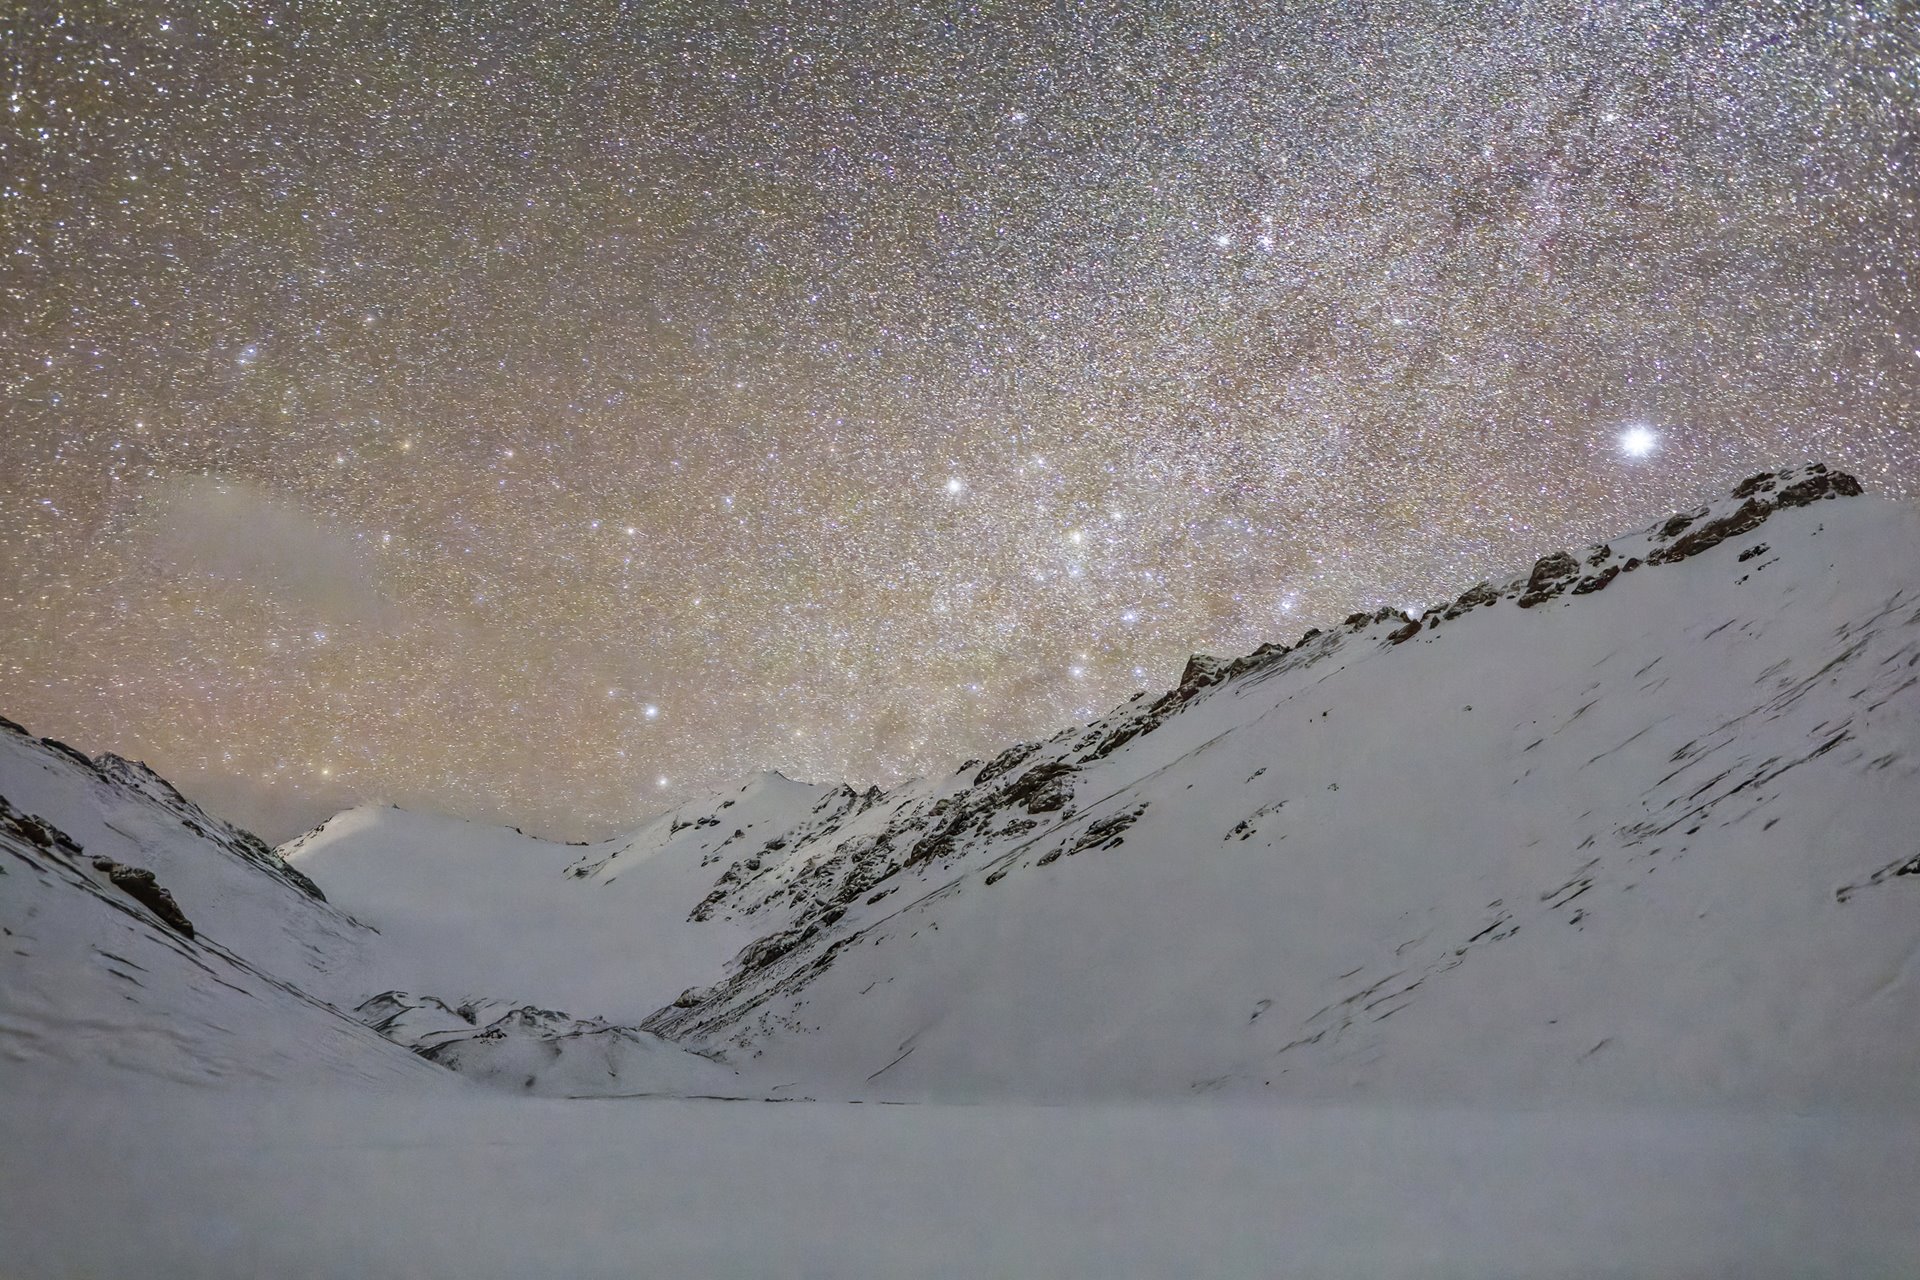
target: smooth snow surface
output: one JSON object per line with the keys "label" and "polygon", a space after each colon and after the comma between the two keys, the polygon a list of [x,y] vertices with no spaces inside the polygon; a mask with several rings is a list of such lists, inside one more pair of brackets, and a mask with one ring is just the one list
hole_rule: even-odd
{"label": "smooth snow surface", "polygon": [[1199,1105],[1046,1108],[522,1100],[483,1094],[427,1100],[363,1094],[132,1093],[46,1106],[0,1097],[0,1225],[9,1276],[103,1275],[184,1278],[532,1277],[1048,1278],[1209,1277],[1495,1280],[1500,1277],[1738,1277],[1742,1280],[1909,1280],[1920,1260],[1920,1221],[1912,1212],[1920,1126],[1910,1119],[1618,1112],[1500,1113]]}

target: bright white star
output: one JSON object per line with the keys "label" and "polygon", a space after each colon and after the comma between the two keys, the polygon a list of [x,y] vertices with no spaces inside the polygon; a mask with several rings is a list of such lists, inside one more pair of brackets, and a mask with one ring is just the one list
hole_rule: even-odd
{"label": "bright white star", "polygon": [[1624,430],[1618,437],[1619,448],[1629,457],[1647,457],[1659,447],[1659,434],[1650,427],[1643,425],[1635,425]]}

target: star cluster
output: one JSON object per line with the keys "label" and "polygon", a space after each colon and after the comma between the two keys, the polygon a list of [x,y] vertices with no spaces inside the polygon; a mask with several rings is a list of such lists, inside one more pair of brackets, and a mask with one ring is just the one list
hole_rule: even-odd
{"label": "star cluster", "polygon": [[1897,495],[1920,483],[1920,190],[1912,147],[1920,42],[1902,4],[1575,0],[1328,0],[1327,4],[335,3],[95,3],[16,7],[0,30],[0,712],[88,747],[140,755],[276,835],[337,805],[377,797],[596,833],[753,768],[884,783],[1089,715],[1172,678],[1190,649],[1238,653],[1356,609],[1429,601],[1560,544],[1638,522],[1750,467],[1820,456]]}

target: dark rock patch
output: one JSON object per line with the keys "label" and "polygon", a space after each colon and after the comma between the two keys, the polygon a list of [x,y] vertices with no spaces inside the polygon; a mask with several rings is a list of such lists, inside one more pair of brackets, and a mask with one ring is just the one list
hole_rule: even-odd
{"label": "dark rock patch", "polygon": [[94,869],[107,873],[112,884],[148,908],[165,923],[188,938],[195,938],[195,928],[181,910],[169,891],[158,885],[152,871],[119,863],[109,858],[93,858]]}
{"label": "dark rock patch", "polygon": [[1617,578],[1622,571],[1620,565],[1611,565],[1599,574],[1585,578],[1572,588],[1572,595],[1584,595],[1603,590]]}

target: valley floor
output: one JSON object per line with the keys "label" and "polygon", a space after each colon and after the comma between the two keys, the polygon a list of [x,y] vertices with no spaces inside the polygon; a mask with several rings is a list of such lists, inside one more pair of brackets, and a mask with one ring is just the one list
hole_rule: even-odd
{"label": "valley floor", "polygon": [[519,1099],[466,1090],[398,1094],[281,1090],[272,1093],[159,1086],[115,1090],[10,1090],[0,1100],[0,1272],[10,1277],[133,1275],[157,1277],[888,1276],[1596,1277],[1600,1276],[1909,1277],[1920,1273],[1920,1225],[1911,1199],[1920,1169],[1920,1116],[1420,1111],[1211,1105],[976,1107]]}

